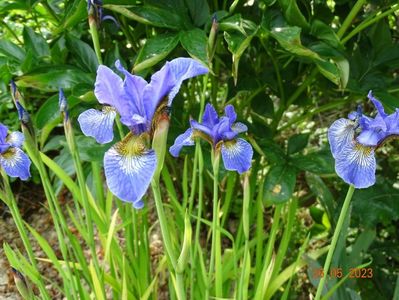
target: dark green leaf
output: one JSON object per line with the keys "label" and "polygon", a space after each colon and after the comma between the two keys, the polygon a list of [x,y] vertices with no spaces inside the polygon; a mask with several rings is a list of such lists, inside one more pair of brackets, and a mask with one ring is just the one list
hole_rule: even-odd
{"label": "dark green leaf", "polygon": [[24,75],[18,78],[16,84],[21,87],[30,87],[41,90],[46,91],[57,91],[61,88],[66,90],[71,89],[74,85],[85,82],[89,84],[93,84],[94,80],[93,76],[83,72],[79,69],[69,66],[50,66],[36,69],[34,72]]}
{"label": "dark green leaf", "polygon": [[289,200],[293,193],[295,187],[296,181],[296,170],[292,167],[287,164],[279,164],[271,167],[266,177],[264,187],[264,200],[269,201],[276,204],[279,203],[283,203]]}
{"label": "dark green leaf", "polygon": [[186,28],[184,23],[180,16],[176,12],[158,7],[152,6],[145,6],[139,7],[137,6],[129,8],[118,5],[104,5],[104,7],[113,11],[121,14],[128,18],[141,23],[158,27],[168,28],[177,30]]}
{"label": "dark green leaf", "polygon": [[287,153],[290,154],[288,155],[293,154],[302,150],[307,146],[310,134],[308,133],[304,134],[298,134],[294,135],[289,138],[287,148]]}
{"label": "dark green leaf", "polygon": [[206,35],[204,31],[197,28],[189,31],[184,31],[180,32],[180,41],[183,47],[192,57],[201,61],[208,66],[207,49],[207,39]]}
{"label": "dark green leaf", "polygon": [[162,34],[147,40],[145,44],[141,49],[136,60],[134,68],[135,73],[152,66],[166,58],[169,53],[175,48],[178,43],[179,38],[177,34]]}
{"label": "dark green leaf", "polygon": [[367,189],[362,189],[356,190],[353,196],[353,215],[358,221],[362,225],[366,227],[374,227],[380,222],[385,223],[389,223],[393,220],[399,220],[399,191],[391,186],[387,181],[382,183],[379,183]]}
{"label": "dark green leaf", "polygon": [[301,170],[308,171],[317,174],[331,174],[335,173],[334,160],[329,150],[324,150],[318,152],[312,153],[305,155],[300,155],[290,158],[291,163]]}
{"label": "dark green leaf", "polygon": [[311,30],[310,32],[312,35],[325,42],[334,48],[343,50],[343,46],[335,32],[330,26],[326,24],[321,21],[316,19],[317,20],[314,20],[311,26]]}
{"label": "dark green leaf", "polygon": [[55,30],[55,34],[62,32],[67,29],[73,27],[84,20],[87,20],[87,1],[83,0],[75,0],[72,5],[68,5],[66,8],[66,12],[60,26]]}
{"label": "dark green leaf", "polygon": [[200,27],[198,26],[203,26],[210,18],[210,12],[208,2],[207,0],[199,0],[193,1],[189,0],[185,0],[185,2],[189,10],[190,15],[194,25]]}
{"label": "dark green leaf", "polygon": [[286,19],[289,24],[299,26],[305,28],[309,26],[306,19],[303,15],[298,7],[296,0],[280,0],[278,1],[282,9],[284,15]]}
{"label": "dark green leaf", "polygon": [[306,181],[310,189],[313,193],[320,201],[324,208],[327,213],[329,220],[330,223],[333,224],[332,228],[336,227],[334,225],[335,222],[334,217],[335,207],[334,199],[330,191],[323,181],[320,177],[314,174],[307,172],[306,173]]}
{"label": "dark green leaf", "polygon": [[[35,123],[37,128],[41,129],[48,123],[60,117],[59,106],[58,94],[56,94],[52,96],[40,107],[35,116]],[[75,105],[81,101],[78,98],[74,97],[68,97],[67,99],[68,103],[68,107],[71,108],[75,106]]]}
{"label": "dark green leaf", "polygon": [[272,37],[274,37],[284,49],[293,54],[313,60],[322,62],[323,60],[317,53],[302,45],[300,36],[301,32],[301,28],[295,26],[291,27],[278,27],[274,28],[271,32]]}
{"label": "dark green leaf", "polygon": [[7,40],[3,39],[1,40],[0,41],[0,54],[2,54],[7,57],[11,59],[13,59],[19,62],[23,61],[25,57],[25,51],[21,48],[15,44]]}
{"label": "dark green leaf", "polygon": [[98,65],[98,63],[96,55],[93,49],[86,43],[80,40],[69,34],[66,36],[66,40],[68,48],[76,56],[74,56],[85,69],[89,72],[96,73]]}
{"label": "dark green leaf", "polygon": [[49,47],[45,39],[39,34],[35,32],[29,27],[24,26],[23,33],[25,47],[27,51],[31,50],[34,56],[38,58],[40,58],[50,56],[50,52]]}

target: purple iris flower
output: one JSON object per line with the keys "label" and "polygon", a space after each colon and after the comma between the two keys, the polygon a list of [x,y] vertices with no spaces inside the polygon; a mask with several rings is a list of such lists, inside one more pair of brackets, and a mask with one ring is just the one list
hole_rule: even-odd
{"label": "purple iris flower", "polygon": [[232,105],[227,105],[225,108],[225,116],[219,118],[215,109],[211,104],[207,104],[203,116],[202,123],[192,120],[190,121],[191,127],[184,133],[177,137],[173,146],[171,146],[169,150],[172,155],[176,157],[178,156],[183,146],[190,146],[194,145],[194,137],[202,137],[211,143],[214,149],[221,151],[223,161],[226,169],[239,172],[240,174],[246,171],[250,168],[253,154],[253,150],[251,145],[243,139],[237,137],[238,134],[247,131],[247,126],[241,122],[236,122],[237,116]]}
{"label": "purple iris flower", "polygon": [[398,108],[391,116],[386,114],[382,105],[377,99],[373,97],[371,90],[367,96],[373,103],[377,110],[377,114],[374,119],[364,115],[358,109],[358,112],[353,112],[349,114],[349,119],[342,118],[334,122],[328,130],[328,137],[332,154],[335,159],[335,169],[338,175],[348,184],[352,184],[357,188],[366,188],[375,184],[376,159],[374,155],[375,151],[388,137],[398,135],[399,133],[399,112]]}
{"label": "purple iris flower", "polygon": [[149,83],[141,77],[130,74],[117,60],[115,64],[116,68],[124,75],[124,80],[109,68],[103,65],[98,67],[94,93],[100,103],[104,105],[101,111],[93,109],[89,109],[81,114],[78,119],[83,133],[87,136],[93,137],[100,143],[107,143],[113,140],[113,125],[117,112],[120,116],[120,121],[130,129],[130,133],[121,141],[117,143],[105,153],[104,166],[107,184],[112,193],[122,200],[132,202],[135,208],[140,208],[144,205],[141,199],[149,186],[157,165],[157,158],[154,150],[149,147],[157,122],[155,115],[161,104],[170,107],[184,80],[207,73],[208,69],[200,63],[190,58],[178,58],[166,63],[158,72],[153,74]]}
{"label": "purple iris flower", "polygon": [[27,155],[21,150],[22,145],[24,141],[24,135],[19,131],[8,133],[8,128],[4,125],[0,123],[0,165],[10,177],[18,177],[22,180],[27,180],[30,176],[30,166],[31,162]]}

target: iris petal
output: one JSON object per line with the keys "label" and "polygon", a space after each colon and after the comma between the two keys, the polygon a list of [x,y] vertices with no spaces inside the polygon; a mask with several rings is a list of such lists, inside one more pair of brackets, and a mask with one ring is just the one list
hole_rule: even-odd
{"label": "iris petal", "polygon": [[154,73],[149,84],[146,87],[143,94],[143,101],[145,108],[147,119],[151,120],[157,107],[162,99],[169,94],[168,101],[168,106],[171,106],[173,98],[175,97],[178,92],[183,81],[195,76],[207,73],[208,69],[200,63],[190,58],[177,58],[165,64],[158,72]]}
{"label": "iris petal", "polygon": [[335,168],[337,173],[345,182],[349,184],[353,184],[357,188],[366,188],[374,184],[375,180],[376,162],[374,154],[374,148],[361,145],[353,141],[350,143],[345,145],[342,150],[336,158],[335,164]]}
{"label": "iris petal", "polygon": [[113,125],[116,115],[115,110],[110,107],[105,106],[102,111],[91,109],[85,111],[79,115],[78,119],[82,132],[87,136],[95,138],[97,142],[103,144],[111,142],[113,139]]}
{"label": "iris petal", "polygon": [[129,102],[126,98],[124,88],[124,84],[121,78],[116,74],[109,68],[103,65],[100,65],[97,70],[97,73],[94,93],[100,103],[103,104],[109,105],[116,108],[119,113],[130,111],[129,106]]}
{"label": "iris petal", "polygon": [[7,136],[8,130],[8,128],[4,125],[0,123],[0,143],[5,143],[5,140]]}
{"label": "iris petal", "polygon": [[171,105],[174,98],[178,92],[183,81],[190,78],[208,73],[208,69],[204,65],[197,61],[193,59],[189,58],[177,58],[167,63],[171,71],[171,76],[173,76],[174,83],[174,87],[170,92],[168,98],[168,106]]}
{"label": "iris petal", "polygon": [[355,129],[356,123],[352,121],[347,119],[342,118],[337,120],[332,124],[328,130],[328,138],[330,145],[331,151],[334,158],[339,154],[344,146],[351,142],[354,138]]}
{"label": "iris petal", "polygon": [[194,120],[190,120],[190,124],[192,128],[199,131],[204,133],[212,138],[213,138],[212,131],[209,127]]}
{"label": "iris petal", "polygon": [[192,136],[193,134],[193,129],[191,128],[189,128],[182,134],[177,137],[173,145],[168,149],[172,156],[177,157],[178,157],[181,150],[183,146],[192,146],[195,144]]}
{"label": "iris petal", "polygon": [[367,97],[372,101],[378,112],[382,118],[385,118],[387,115],[384,110],[384,108],[380,101],[375,98],[372,94],[372,90],[371,92],[370,90]]}
{"label": "iris petal", "polygon": [[216,125],[219,121],[219,119],[217,113],[215,109],[212,105],[208,103],[205,108],[204,113],[202,120],[202,124],[203,124],[211,128]]}
{"label": "iris petal", "polygon": [[231,105],[227,105],[225,108],[225,113],[226,117],[228,117],[230,125],[231,126],[236,120],[237,119],[237,115],[235,111],[233,106]]}
{"label": "iris petal", "polygon": [[118,59],[115,63],[115,65],[118,69],[121,72],[125,75],[125,79],[123,84],[126,95],[129,100],[128,103],[130,109],[126,111],[121,111],[119,112],[121,116],[121,120],[125,125],[130,126],[135,125],[129,123],[131,115],[137,114],[143,117],[146,117],[143,101],[143,94],[144,90],[148,83],[142,77],[130,74],[126,69],[125,70]]}
{"label": "iris petal", "polygon": [[246,171],[250,168],[253,154],[253,150],[251,145],[243,139],[239,138],[231,141],[224,142],[221,148],[222,158],[226,169],[239,172],[240,174]]}
{"label": "iris petal", "polygon": [[24,134],[18,131],[16,131],[9,134],[6,139],[6,142],[10,144],[10,146],[21,148],[22,145],[25,139]]}
{"label": "iris petal", "polygon": [[383,131],[379,130],[363,130],[356,139],[360,144],[367,146],[377,146],[382,139],[384,139],[385,135],[386,135]]}
{"label": "iris petal", "polygon": [[30,176],[30,166],[31,162],[27,155],[20,149],[16,147],[11,147],[5,152],[0,155],[0,164],[4,169],[7,174],[11,177],[18,177],[22,180],[27,180]]}
{"label": "iris petal", "polygon": [[126,138],[112,147],[105,153],[104,160],[104,166],[106,181],[110,191],[120,199],[127,202],[131,202],[136,206],[140,207],[141,203],[139,202],[144,195],[150,183],[157,165],[156,155],[154,151],[146,149],[140,136],[136,136],[129,134]]}
{"label": "iris petal", "polygon": [[248,129],[248,127],[244,124],[240,122],[235,122],[237,123],[234,123],[231,127],[232,130],[237,133],[242,133],[247,131]]}

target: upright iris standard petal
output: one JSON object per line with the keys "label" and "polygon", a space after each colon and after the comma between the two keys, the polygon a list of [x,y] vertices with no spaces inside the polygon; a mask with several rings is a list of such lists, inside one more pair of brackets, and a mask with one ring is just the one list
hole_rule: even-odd
{"label": "upright iris standard petal", "polygon": [[4,143],[6,142],[6,138],[8,133],[8,128],[4,125],[0,123],[0,143]]}
{"label": "upright iris standard petal", "polygon": [[150,183],[157,165],[157,161],[155,152],[146,148],[141,136],[136,136],[129,134],[126,138],[112,147],[105,153],[104,160],[104,167],[107,184],[111,192],[123,201],[131,202],[136,206],[142,206],[140,202],[146,191]]}
{"label": "upright iris standard petal", "polygon": [[113,108],[108,106],[104,106],[102,111],[91,109],[85,111],[79,115],[78,119],[82,132],[87,136],[95,138],[98,143],[103,144],[111,142],[113,139],[113,124],[116,116],[116,112]]}
{"label": "upright iris standard petal", "polygon": [[335,169],[337,173],[346,183],[354,185],[357,188],[366,188],[375,184],[375,180],[376,162],[374,154],[374,147],[364,146],[354,141],[345,145],[337,157],[335,163]]}
{"label": "upright iris standard petal", "polygon": [[14,131],[16,132],[11,132],[6,138],[6,142],[11,145],[9,146],[21,148],[23,143],[25,139],[24,134],[18,131]]}
{"label": "upright iris standard petal", "polygon": [[380,101],[376,99],[373,95],[371,90],[370,90],[367,97],[372,101],[377,110],[379,115],[383,118],[385,118],[387,115],[384,110],[383,106]]}
{"label": "upright iris standard petal", "polygon": [[231,127],[232,130],[238,134],[241,133],[246,132],[248,129],[248,127],[244,124],[240,122],[235,122],[237,123],[234,123]]}
{"label": "upright iris standard petal", "polygon": [[27,180],[30,176],[30,166],[31,162],[26,154],[20,149],[16,147],[10,147],[9,149],[0,155],[0,164],[4,169],[7,174],[11,177],[18,177],[22,180]]}
{"label": "upright iris standard petal", "polygon": [[346,119],[342,118],[335,121],[328,130],[328,138],[330,145],[331,151],[334,158],[340,153],[345,146],[351,142],[354,138],[356,123],[353,121]]}
{"label": "upright iris standard petal", "polygon": [[97,70],[97,73],[94,93],[98,100],[102,104],[109,105],[116,108],[119,113],[121,112],[130,111],[129,103],[125,96],[124,85],[122,79],[109,68],[103,65],[100,65]]}
{"label": "upright iris standard petal", "polygon": [[217,113],[215,109],[212,105],[208,103],[205,108],[202,120],[202,124],[210,128],[211,128],[216,125],[219,121],[219,118]]}
{"label": "upright iris standard petal", "polygon": [[230,126],[236,121],[237,117],[237,115],[235,111],[233,106],[231,105],[227,105],[225,108],[225,114],[226,116],[229,120]]}
{"label": "upright iris standard petal", "polygon": [[145,88],[143,96],[143,101],[148,119],[151,120],[155,112],[156,108],[164,97],[168,95],[168,106],[171,106],[172,101],[178,92],[183,81],[190,78],[207,73],[208,69],[200,63],[190,58],[178,58],[164,64],[160,71],[154,73],[149,84]]}
{"label": "upright iris standard petal", "polygon": [[206,74],[209,70],[204,65],[197,61],[193,59],[189,58],[177,58],[167,63],[169,65],[171,76],[173,76],[174,84],[173,88],[170,92],[168,96],[168,105],[170,106],[174,98],[180,89],[182,82],[187,79],[200,75]]}
{"label": "upright iris standard petal", "polygon": [[181,150],[183,146],[192,146],[195,144],[193,138],[193,129],[191,128],[189,128],[182,134],[177,137],[173,145],[169,148],[169,151],[173,157],[178,157]]}
{"label": "upright iris standard petal", "polygon": [[132,122],[131,117],[134,115],[139,115],[144,119],[143,123],[147,122],[146,114],[143,101],[143,94],[144,90],[148,83],[142,77],[130,74],[121,64],[119,60],[115,61],[115,65],[119,71],[125,75],[125,78],[123,83],[125,95],[126,99],[128,99],[129,110],[120,111],[121,119],[122,123],[129,127],[137,125],[137,122]]}
{"label": "upright iris standard petal", "polygon": [[223,142],[221,148],[221,152],[224,165],[226,169],[239,172],[240,174],[249,170],[251,163],[253,154],[253,150],[250,144],[244,140],[240,138],[234,140]]}

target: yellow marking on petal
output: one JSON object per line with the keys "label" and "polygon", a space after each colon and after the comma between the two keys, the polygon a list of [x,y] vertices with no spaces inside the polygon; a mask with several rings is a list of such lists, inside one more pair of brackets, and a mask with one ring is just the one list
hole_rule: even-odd
{"label": "yellow marking on petal", "polygon": [[15,156],[16,152],[16,149],[14,147],[10,147],[8,150],[1,154],[2,157],[7,160],[10,159],[11,159]]}
{"label": "yellow marking on petal", "polygon": [[116,109],[114,107],[110,106],[103,106],[102,108],[102,112],[106,114],[112,112],[116,112]]}
{"label": "yellow marking on petal", "polygon": [[129,133],[122,141],[118,142],[115,146],[116,151],[123,156],[138,156],[143,154],[146,150],[147,149],[146,144],[146,138],[145,134],[137,136],[132,134],[133,133]]}

